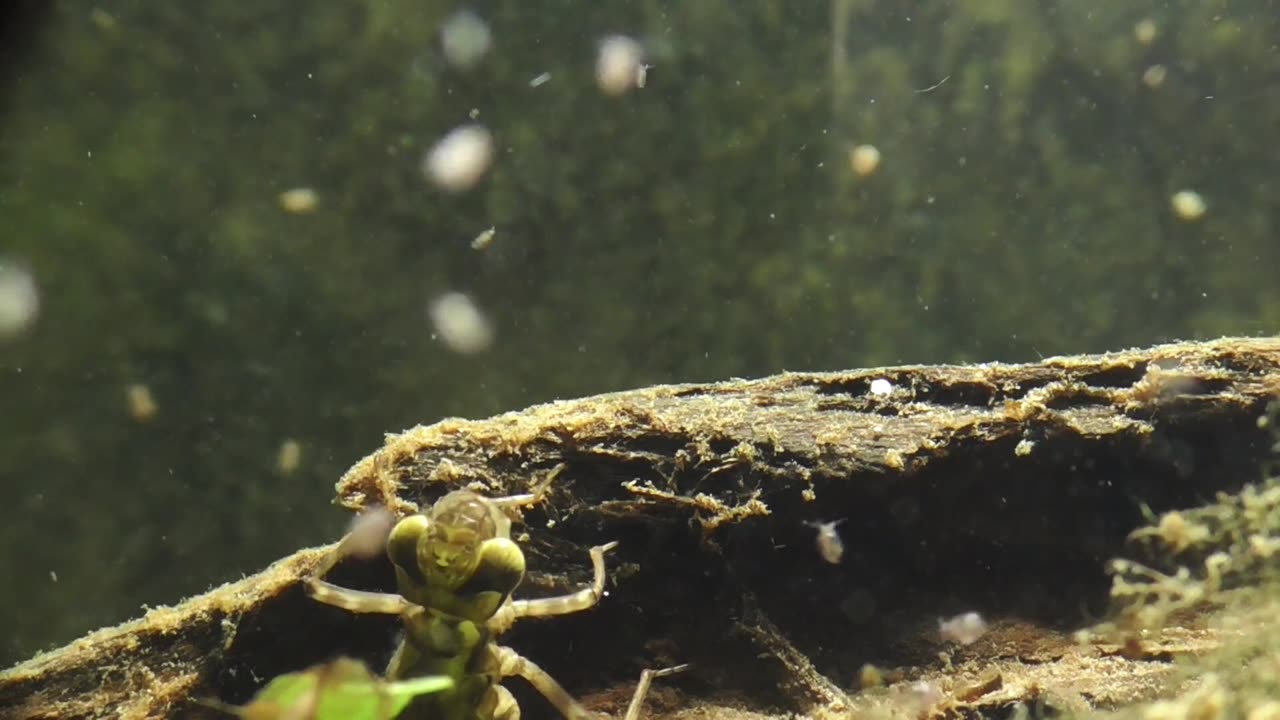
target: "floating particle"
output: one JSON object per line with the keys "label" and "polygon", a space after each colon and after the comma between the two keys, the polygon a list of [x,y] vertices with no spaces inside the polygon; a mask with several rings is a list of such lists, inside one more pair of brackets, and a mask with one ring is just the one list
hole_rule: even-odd
{"label": "floating particle", "polygon": [[1031,455],[1035,446],[1035,442],[1024,438],[1018,442],[1014,449],[1015,455],[1019,457],[1025,457]]}
{"label": "floating particle", "polygon": [[851,167],[855,174],[861,177],[867,177],[874,173],[880,165],[881,159],[881,152],[874,146],[865,144],[856,146],[850,150],[849,158]]}
{"label": "floating particle", "polygon": [[836,529],[837,524],[844,522],[844,518],[830,522],[805,521],[805,524],[813,527],[818,531],[816,541],[817,549],[824,560],[832,564],[838,564],[841,560],[844,549],[842,541]]}
{"label": "floating particle", "polygon": [[146,422],[152,419],[158,411],[158,406],[148,386],[141,383],[135,383],[128,386],[126,390],[127,407],[129,414],[135,421]]}
{"label": "floating particle", "polygon": [[448,133],[427,152],[423,162],[423,172],[429,180],[442,189],[452,192],[460,192],[471,188],[481,179],[489,166],[493,155],[493,139],[491,133],[482,125],[472,124],[458,127]]}
{"label": "floating particle", "polygon": [[988,631],[988,625],[977,612],[968,612],[945,620],[938,619],[939,633],[944,640],[964,645],[969,645],[976,641]]}
{"label": "floating particle", "polygon": [[1171,205],[1174,212],[1179,218],[1185,221],[1195,221],[1201,218],[1207,210],[1207,203],[1200,194],[1191,190],[1183,190],[1174,194],[1171,198]]}
{"label": "floating particle", "polygon": [[291,214],[305,214],[313,212],[318,206],[318,195],[314,189],[303,187],[286,190],[278,195],[278,201],[281,208]]}
{"label": "floating particle", "polygon": [[34,322],[39,312],[39,293],[34,279],[30,272],[18,266],[13,262],[0,257],[0,339],[17,336],[27,330]]}
{"label": "floating particle", "polygon": [[284,475],[288,475],[297,470],[301,463],[302,455],[302,446],[296,439],[286,439],[280,446],[277,456],[277,469],[280,474]]}
{"label": "floating particle", "polygon": [[881,396],[891,394],[895,388],[888,379],[882,378],[877,378],[870,383],[869,391],[873,395]]}
{"label": "floating particle", "polygon": [[378,506],[365,510],[353,519],[348,533],[342,542],[342,553],[362,558],[372,558],[382,553],[385,548],[387,539],[396,521],[394,514],[384,507]]}
{"label": "floating particle", "polygon": [[466,10],[461,10],[450,16],[444,23],[441,30],[442,50],[448,63],[464,70],[472,68],[478,64],[492,47],[493,41],[492,34],[487,24],[473,12]]}
{"label": "floating particle", "polygon": [[461,293],[450,292],[431,302],[429,309],[429,314],[437,334],[449,349],[461,354],[474,354],[488,349],[492,345],[494,335],[491,325],[469,297]]}
{"label": "floating particle", "polygon": [[482,251],[488,248],[494,241],[496,234],[496,226],[487,229],[478,234],[470,243],[473,250]]}
{"label": "floating particle", "polygon": [[1142,82],[1148,87],[1152,89],[1160,87],[1164,82],[1167,75],[1167,66],[1160,64],[1154,64],[1146,69],[1142,76]]}
{"label": "floating particle", "polygon": [[548,82],[553,78],[550,72],[543,72],[529,81],[529,87],[536,88]]}
{"label": "floating particle", "polygon": [[114,30],[117,25],[117,20],[113,15],[106,11],[99,8],[94,8],[90,14],[90,21],[99,29],[105,31]]}
{"label": "floating particle", "polygon": [[642,63],[637,66],[635,84],[638,89],[642,89],[646,87],[649,70],[655,66]]}
{"label": "floating particle", "polygon": [[51,570],[49,574],[50,578],[53,583],[57,583],[58,581],[58,577],[56,573],[56,571]]}
{"label": "floating particle", "polygon": [[602,40],[599,45],[595,73],[597,85],[602,92],[611,95],[621,95],[636,87],[641,77],[641,68],[643,64],[643,49],[640,43],[634,39],[623,35],[613,35]]}
{"label": "floating particle", "polygon": [[1134,25],[1134,37],[1141,45],[1152,45],[1158,34],[1158,28],[1154,20],[1150,18],[1144,18]]}

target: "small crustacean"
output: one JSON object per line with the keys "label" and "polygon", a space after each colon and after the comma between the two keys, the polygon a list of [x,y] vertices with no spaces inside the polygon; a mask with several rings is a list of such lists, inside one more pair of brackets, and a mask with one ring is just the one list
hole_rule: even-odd
{"label": "small crustacean", "polygon": [[[569,614],[589,609],[603,597],[606,577],[604,555],[618,545],[615,541],[589,549],[594,576],[591,586],[563,596],[515,601],[511,595],[526,574],[523,551],[510,537],[510,520],[504,511],[541,501],[547,481],[535,493],[490,499],[468,491],[449,492],[425,512],[407,516],[395,524],[386,540],[386,551],[396,570],[398,593],[383,593],[351,590],[333,585],[322,579],[346,551],[347,540],[305,581],[306,592],[318,601],[354,612],[400,615],[406,632],[386,671],[387,679],[396,680],[428,676],[445,676],[454,680],[452,689],[419,698],[400,716],[437,720],[519,720],[520,709],[511,693],[499,683],[504,677],[522,676],[568,720],[596,720],[599,716],[586,710],[547,672],[509,647],[501,646],[494,639],[520,618]],[[650,683],[655,678],[682,671],[686,665],[644,671],[624,718],[637,720]]]}
{"label": "small crustacean", "polygon": [[844,549],[843,543],[836,529],[838,525],[846,520],[842,518],[831,522],[805,521],[805,524],[817,530],[816,545],[819,552],[823,559],[832,564],[838,564],[841,560]]}

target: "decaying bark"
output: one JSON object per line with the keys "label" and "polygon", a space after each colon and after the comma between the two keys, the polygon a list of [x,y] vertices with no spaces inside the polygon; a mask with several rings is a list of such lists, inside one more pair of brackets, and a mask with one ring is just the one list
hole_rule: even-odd
{"label": "decaying bark", "polygon": [[[721,697],[767,709],[848,706],[857,669],[870,662],[908,679],[938,665],[937,617],[976,608],[994,621],[993,639],[956,653],[956,666],[974,674],[968,694],[1004,698],[1020,686],[1016,664],[1080,677],[1077,687],[1060,678],[1066,695],[1122,703],[1151,692],[1153,665],[1070,645],[1065,632],[1105,606],[1104,560],[1116,553],[1145,510],[1198,505],[1213,493],[1254,480],[1270,442],[1256,420],[1280,390],[1280,339],[1228,339],[1023,364],[901,367],[833,373],[789,373],[759,380],[657,387],[543,405],[485,420],[448,420],[387,437],[384,447],[357,463],[338,483],[340,502],[353,509],[377,504],[408,513],[463,485],[492,495],[522,492],[557,468],[548,499],[516,526],[532,567],[523,595],[546,593],[587,578],[586,546],[614,538],[622,544],[609,560],[613,585],[609,597],[590,613],[528,624],[504,638],[580,692],[597,691],[596,706],[609,707],[611,691],[646,666],[693,660],[696,670],[670,683],[691,697]],[[0,674],[0,704],[13,717],[174,717],[194,714],[193,696],[243,702],[267,678],[344,653],[379,663],[390,650],[395,624],[384,618],[358,618],[308,602],[296,583],[319,560],[319,549],[288,557],[262,573],[125,625],[99,632]],[[839,520],[845,557],[833,566],[817,552],[810,522]],[[390,588],[384,563],[347,564],[332,579],[355,587]]]}

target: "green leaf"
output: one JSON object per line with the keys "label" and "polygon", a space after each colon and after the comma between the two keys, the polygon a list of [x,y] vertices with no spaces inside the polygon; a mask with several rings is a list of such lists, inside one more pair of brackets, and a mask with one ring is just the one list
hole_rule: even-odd
{"label": "green leaf", "polygon": [[395,717],[417,696],[447,690],[454,685],[449,677],[426,677],[387,683],[371,673],[363,663],[343,657],[330,663],[275,678],[248,704],[238,709],[237,714],[245,720],[389,720]]}

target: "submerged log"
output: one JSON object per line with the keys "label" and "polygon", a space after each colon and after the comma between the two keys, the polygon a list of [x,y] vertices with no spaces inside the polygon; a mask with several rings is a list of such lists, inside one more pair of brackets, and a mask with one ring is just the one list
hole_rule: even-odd
{"label": "submerged log", "polygon": [[[1106,608],[1105,562],[1151,509],[1186,507],[1255,479],[1270,442],[1256,420],[1280,390],[1280,339],[1224,339],[1097,355],[1052,358],[1038,363],[895,367],[832,373],[788,373],[758,380],[662,386],[543,405],[481,421],[451,419],[386,437],[384,446],[355,465],[338,483],[339,501],[353,510],[380,504],[402,513],[424,507],[448,490],[466,486],[491,495],[519,493],[554,472],[547,501],[527,512],[517,531],[532,568],[521,595],[547,594],[587,579],[586,546],[617,538],[622,544],[610,558],[611,595],[592,612],[521,626],[504,638],[578,692],[597,691],[596,707],[610,705],[610,688],[630,682],[641,668],[693,660],[695,670],[670,682],[689,698],[720,696],[761,708],[840,707],[859,667],[924,668],[937,663],[936,617],[979,607],[1006,640],[966,651],[974,662],[1000,663],[1006,690],[1017,672],[1007,661],[1083,662],[1060,634]],[[269,678],[343,653],[381,664],[393,646],[395,619],[353,616],[309,601],[297,584],[319,561],[321,550],[303,550],[256,575],[80,640],[0,674],[0,715],[25,718],[188,717],[200,713],[199,697],[242,703]],[[1096,702],[1134,700],[1133,687],[1152,687],[1147,666],[1096,654],[1087,657],[1107,671],[1090,675],[1086,695]],[[340,565],[332,580],[360,588],[391,589],[386,562]],[[843,558],[818,552],[812,522],[839,521]]]}

